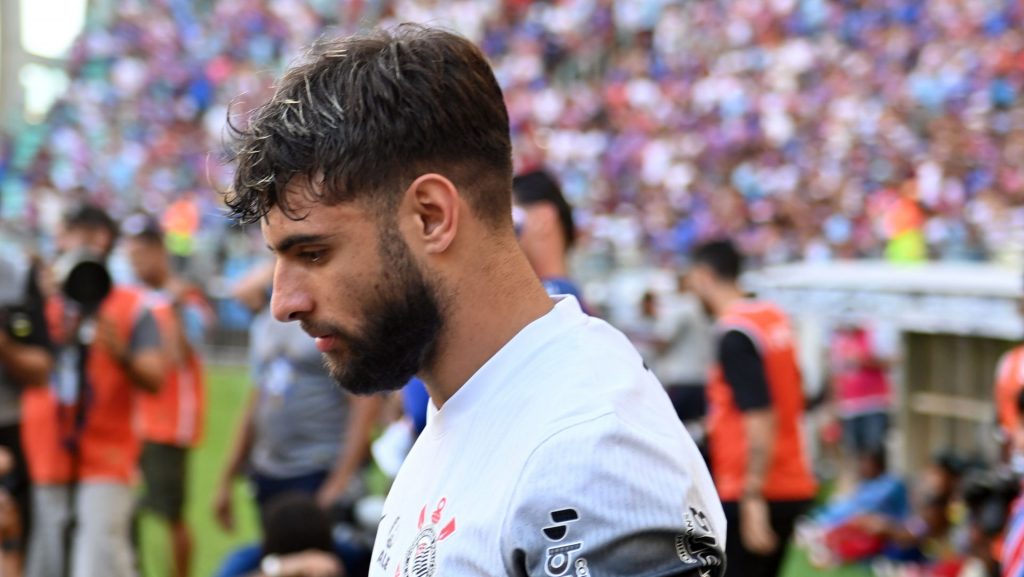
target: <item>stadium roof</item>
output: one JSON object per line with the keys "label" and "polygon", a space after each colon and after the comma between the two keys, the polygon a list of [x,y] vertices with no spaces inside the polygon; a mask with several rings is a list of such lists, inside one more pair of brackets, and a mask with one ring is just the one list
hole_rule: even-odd
{"label": "stadium roof", "polygon": [[751,273],[744,277],[744,285],[757,295],[773,300],[793,315],[831,320],[861,320],[891,323],[905,330],[933,333],[965,334],[1017,340],[1024,334],[1024,326],[1015,305],[1024,291],[1021,272],[1006,266],[978,263],[925,263],[918,265],[903,265],[873,261],[804,263],[774,267]]}

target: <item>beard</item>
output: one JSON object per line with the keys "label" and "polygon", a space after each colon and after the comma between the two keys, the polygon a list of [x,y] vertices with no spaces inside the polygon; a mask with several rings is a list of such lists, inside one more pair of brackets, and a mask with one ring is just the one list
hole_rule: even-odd
{"label": "beard", "polygon": [[413,260],[407,246],[391,227],[384,227],[380,239],[380,253],[384,271],[375,296],[363,307],[364,319],[362,330],[357,333],[327,324],[306,324],[307,331],[336,335],[346,351],[343,357],[333,352],[324,354],[325,365],[333,379],[344,389],[354,394],[363,395],[394,391],[403,388],[421,368],[432,361],[438,337],[444,324],[437,288],[429,282]]}

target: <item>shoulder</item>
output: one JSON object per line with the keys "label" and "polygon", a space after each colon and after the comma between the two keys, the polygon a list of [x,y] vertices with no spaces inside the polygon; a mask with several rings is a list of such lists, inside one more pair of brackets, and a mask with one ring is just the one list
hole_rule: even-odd
{"label": "shoulder", "polygon": [[[1023,363],[1021,362],[1024,355],[1024,345],[1020,345],[1005,352],[999,359],[996,372],[998,380],[1007,380],[1011,378],[1012,372],[1015,367],[1020,367]],[[1018,372],[1024,372],[1024,370],[1019,369]]]}
{"label": "shoulder", "polygon": [[751,353],[759,353],[758,346],[758,342],[752,334],[748,331],[735,328],[730,328],[720,335],[718,347],[718,353],[720,357],[729,357],[737,355],[747,355]]}
{"label": "shoulder", "polygon": [[590,318],[586,323],[554,340],[539,352],[525,379],[532,384],[523,392],[530,397],[542,401],[529,403],[528,410],[536,414],[537,451],[552,446],[591,446],[591,450],[604,443],[613,443],[624,438],[644,439],[671,444],[685,437],[686,433],[675,414],[661,384],[626,337],[603,320]]}
{"label": "shoulder", "polygon": [[101,311],[120,319],[134,321],[142,311],[150,307],[146,291],[138,287],[127,285],[115,285],[102,302]]}
{"label": "shoulder", "polygon": [[[628,412],[616,409],[609,404],[607,411],[592,415],[588,418],[579,418],[553,429],[536,445],[527,461],[543,465],[553,454],[572,453],[576,459],[595,467],[613,464],[619,459],[624,463],[634,460],[643,461],[657,453],[677,451],[680,444],[688,440],[684,429],[667,420],[668,414],[649,414],[646,422],[640,422]],[[676,459],[661,454],[657,462],[670,462]]]}
{"label": "shoulder", "polygon": [[695,445],[681,426],[675,427],[661,415],[650,415],[647,423],[638,423],[619,413],[612,412],[572,423],[553,432],[534,448],[527,460],[517,484],[518,499],[544,498],[548,495],[579,495],[573,498],[604,499],[601,488],[620,490],[626,493],[643,494],[667,485],[683,491],[696,484],[698,489],[713,490]]}
{"label": "shoulder", "polygon": [[629,415],[651,404],[657,405],[664,395],[663,388],[629,340],[620,332],[602,320],[590,317],[585,322],[548,343],[534,355],[525,371],[523,382],[526,394],[545,398],[536,408],[551,421],[559,423],[574,422],[605,414]]}

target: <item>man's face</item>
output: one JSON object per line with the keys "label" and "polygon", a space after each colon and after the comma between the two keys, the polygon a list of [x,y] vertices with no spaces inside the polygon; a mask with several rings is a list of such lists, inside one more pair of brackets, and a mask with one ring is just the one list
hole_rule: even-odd
{"label": "man's face", "polygon": [[702,304],[705,311],[709,317],[713,317],[713,308],[711,302],[712,295],[716,284],[714,274],[708,266],[699,263],[694,265],[686,275],[685,285],[688,290],[698,297]]}
{"label": "man's face", "polygon": [[113,250],[114,240],[113,236],[107,229],[77,226],[65,228],[62,232],[58,244],[62,253],[79,250],[86,250],[92,254],[104,259],[108,257]]}
{"label": "man's face", "polygon": [[563,251],[560,239],[561,231],[556,208],[551,203],[543,202],[536,202],[528,205],[515,204],[513,211],[513,220],[518,241],[523,251],[531,260],[538,255],[553,251]]}
{"label": "man's face", "polygon": [[429,361],[443,325],[443,313],[436,286],[427,279],[414,260],[407,245],[393,223],[382,226],[381,219],[355,202],[329,206],[298,198],[302,193],[295,193],[294,214],[308,216],[301,220],[291,220],[277,207],[269,213],[262,226],[264,237],[277,256],[272,303],[273,314],[279,321],[300,321],[305,331],[315,338],[317,347],[323,354],[332,377],[346,390],[360,395],[399,389]]}
{"label": "man's face", "polygon": [[154,242],[136,238],[127,239],[125,246],[127,255],[136,276],[142,283],[151,286],[156,286],[160,284],[169,266],[167,255],[163,247]]}

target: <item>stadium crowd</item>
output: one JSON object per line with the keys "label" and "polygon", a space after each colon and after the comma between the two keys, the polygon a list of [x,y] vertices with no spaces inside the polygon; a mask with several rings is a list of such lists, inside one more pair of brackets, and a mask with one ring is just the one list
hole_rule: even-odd
{"label": "stadium crowd", "polygon": [[1013,0],[862,1],[780,0],[688,3],[660,0],[617,3],[602,0],[438,2],[423,0],[351,0],[339,3],[286,0],[231,0],[198,3],[162,0],[155,2],[120,2],[106,21],[99,17],[74,45],[68,65],[70,88],[32,137],[11,137],[2,164],[6,216],[45,231],[57,220],[59,204],[77,187],[119,216],[141,206],[159,213],[184,196],[195,200],[202,225],[184,229],[178,253],[242,260],[253,247],[231,239],[216,210],[231,169],[222,162],[229,109],[235,121],[268,95],[274,72],[300,55],[300,48],[319,35],[371,24],[414,20],[448,24],[481,44],[493,62],[509,106],[518,166],[548,165],[558,175],[578,213],[583,249],[617,252],[641,248],[661,263],[703,239],[728,233],[758,262],[886,256],[895,260],[1012,258],[1024,244],[1024,132],[1024,109],[1018,94],[1024,75],[1023,8]]}

